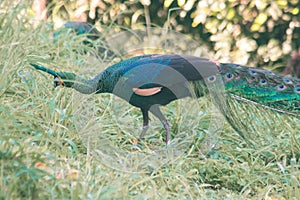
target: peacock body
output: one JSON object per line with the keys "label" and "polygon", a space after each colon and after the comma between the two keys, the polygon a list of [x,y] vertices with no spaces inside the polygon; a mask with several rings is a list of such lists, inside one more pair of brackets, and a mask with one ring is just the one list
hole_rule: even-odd
{"label": "peacock body", "polygon": [[[231,125],[240,135],[244,137],[248,125],[238,118],[234,106],[238,105],[230,103],[232,100],[264,108],[273,112],[282,113],[298,117],[300,116],[300,80],[295,78],[287,77],[282,76],[263,69],[257,69],[230,63],[216,63],[204,58],[184,55],[170,54],[162,55],[158,54],[138,56],[122,61],[111,66],[90,80],[85,79],[70,72],[57,72],[35,64],[32,64],[36,69],[44,71],[54,76],[54,86],[63,85],[61,86],[70,87],[84,94],[99,93],[112,93],[127,101],[132,105],[140,108],[143,116],[143,130],[140,137],[143,137],[148,129],[149,119],[148,113],[150,112],[161,121],[166,131],[166,143],[170,142],[170,125],[160,110],[160,106],[166,105],[175,100],[187,97],[200,97],[210,93],[214,102]],[[242,109],[243,107],[237,106]]]}
{"label": "peacock body", "polygon": [[[63,26],[64,29],[74,30],[77,35],[79,35],[86,34],[87,38],[92,40],[96,40],[103,37],[103,35],[94,27],[90,24],[86,22],[68,21]],[[54,38],[55,38],[64,30],[60,30],[55,33],[54,34]]]}

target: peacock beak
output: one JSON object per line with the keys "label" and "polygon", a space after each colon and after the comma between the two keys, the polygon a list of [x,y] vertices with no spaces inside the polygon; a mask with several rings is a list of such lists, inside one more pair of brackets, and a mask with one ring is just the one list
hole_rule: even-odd
{"label": "peacock beak", "polygon": [[54,78],[54,88],[59,87],[57,86],[63,85],[63,83],[62,79],[58,76],[57,76],[55,77]]}

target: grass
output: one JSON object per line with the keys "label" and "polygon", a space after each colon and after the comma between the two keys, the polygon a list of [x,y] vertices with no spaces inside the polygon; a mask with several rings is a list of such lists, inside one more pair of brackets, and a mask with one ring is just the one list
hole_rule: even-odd
{"label": "grass", "polygon": [[[260,141],[254,147],[248,144],[226,123],[218,134],[218,147],[211,151],[207,151],[205,136],[209,131],[209,123],[213,115],[209,113],[210,105],[208,99],[194,100],[188,99],[175,102],[163,109],[172,125],[173,146],[167,152],[163,143],[164,133],[159,121],[151,119],[151,128],[145,140],[136,146],[136,138],[141,130],[142,120],[138,109],[115,97],[107,94],[88,96],[81,95],[69,89],[62,88],[52,89],[53,78],[33,70],[28,62],[38,62],[55,69],[93,75],[102,70],[108,63],[93,56],[94,49],[82,45],[80,36],[65,37],[65,41],[54,45],[52,41],[53,30],[46,24],[33,28],[27,16],[28,6],[21,4],[14,6],[5,1],[1,4],[1,10],[0,89],[0,199],[7,199],[296,199],[300,196],[299,181],[299,130],[296,125],[298,120],[281,114],[280,122],[274,123],[274,130],[280,130],[277,135],[272,136],[271,130],[265,130],[266,134],[259,135]],[[92,52],[87,54],[81,52]]]}

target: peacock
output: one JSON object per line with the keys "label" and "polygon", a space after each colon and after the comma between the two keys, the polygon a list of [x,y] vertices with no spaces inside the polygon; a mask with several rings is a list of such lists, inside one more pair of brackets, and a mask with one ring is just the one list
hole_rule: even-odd
{"label": "peacock", "polygon": [[151,54],[137,56],[127,59],[112,65],[93,78],[88,80],[71,72],[57,72],[37,64],[31,64],[35,69],[43,71],[54,76],[54,87],[61,86],[72,88],[83,94],[111,93],[123,99],[133,106],[140,108],[143,119],[143,125],[140,138],[144,137],[149,127],[149,112],[159,119],[165,129],[166,135],[165,143],[169,144],[170,140],[170,124],[160,109],[160,107],[166,105],[175,100],[187,97],[194,97],[198,98],[211,93],[213,101],[234,129],[244,138],[247,129],[240,128],[243,126],[248,126],[237,114],[233,114],[232,110],[237,110],[233,106],[241,108],[240,105],[230,103],[232,100],[260,107],[275,113],[281,113],[299,118],[300,114],[300,79],[278,75],[270,71],[258,68],[251,68],[237,64],[227,63],[221,63],[204,58],[194,56],[173,54]]}
{"label": "peacock", "polygon": [[108,48],[108,44],[105,39],[102,33],[100,32],[94,27],[90,24],[86,22],[68,21],[57,31],[53,34],[54,41],[52,42],[57,43],[60,36],[64,32],[69,31],[73,31],[78,35],[85,35],[87,39],[83,41],[85,45],[91,46],[95,46],[94,41],[97,41],[98,43],[96,47],[97,47],[98,55],[104,56],[102,55],[104,55],[110,58],[115,57],[116,57],[116,54]]}

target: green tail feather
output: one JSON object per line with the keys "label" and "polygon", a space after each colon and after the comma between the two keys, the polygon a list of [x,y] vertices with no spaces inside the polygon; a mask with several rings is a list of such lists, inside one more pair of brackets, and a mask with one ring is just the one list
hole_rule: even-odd
{"label": "green tail feather", "polygon": [[[259,145],[271,145],[276,137],[287,137],[291,135],[299,134],[300,126],[300,80],[292,77],[284,77],[262,69],[254,69],[233,64],[220,64],[220,72],[223,82],[225,97],[213,94],[211,96],[216,105],[232,127],[245,139],[254,146]],[[212,76],[207,79],[208,86],[216,88],[221,86],[215,83],[216,76]]]}
{"label": "green tail feather", "polygon": [[295,78],[289,77],[285,77],[278,75],[266,70],[260,69],[254,69],[246,67],[236,65],[232,64],[221,64],[221,74],[223,77],[226,93],[243,98],[249,100],[249,103],[254,102],[287,114],[292,113],[295,115],[300,116],[300,80]]}

